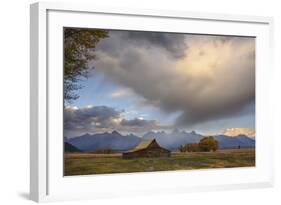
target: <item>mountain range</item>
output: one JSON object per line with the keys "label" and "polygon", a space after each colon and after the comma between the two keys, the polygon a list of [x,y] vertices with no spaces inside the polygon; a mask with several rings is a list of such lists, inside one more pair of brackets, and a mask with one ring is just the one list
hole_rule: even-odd
{"label": "mountain range", "polygon": [[[192,132],[180,131],[176,129],[169,133],[162,131],[155,132],[151,131],[145,134],[141,137],[131,134],[127,135],[123,135],[116,131],[94,134],[86,134],[79,136],[70,138],[64,137],[64,141],[72,145],[78,149],[84,151],[92,151],[104,149],[109,149],[121,151],[126,151],[132,149],[144,139],[156,139],[159,145],[163,147],[172,151],[176,150],[182,145],[192,143],[198,143],[204,136],[193,131]],[[216,135],[214,137],[219,143],[219,149],[236,148],[240,147],[242,148],[251,147],[255,147],[255,139],[252,138],[241,134],[236,136]]]}
{"label": "mountain range", "polygon": [[[192,143],[198,143],[204,136],[195,132],[195,131],[190,132],[180,131],[177,129],[170,133],[162,132],[150,132],[144,135],[143,138],[147,139],[151,139],[155,138],[159,145],[170,150],[175,150],[182,145]],[[244,147],[255,147],[255,140],[245,135],[238,135],[234,137],[230,137],[225,135],[214,135],[214,137],[219,143],[219,148],[221,149],[232,148],[236,148],[239,146],[243,148]]]}
{"label": "mountain range", "polygon": [[64,151],[67,152],[80,152],[82,151],[76,148],[76,147],[71,144],[67,142],[64,142]]}
{"label": "mountain range", "polygon": [[81,150],[86,151],[92,151],[104,149],[109,149],[123,151],[128,150],[134,147],[138,144],[139,144],[141,140],[142,139],[132,134],[126,135],[122,135],[118,132],[116,131],[112,131],[114,132],[109,132],[94,134],[88,134],[88,133],[81,136],[70,138],[65,138],[66,141]]}

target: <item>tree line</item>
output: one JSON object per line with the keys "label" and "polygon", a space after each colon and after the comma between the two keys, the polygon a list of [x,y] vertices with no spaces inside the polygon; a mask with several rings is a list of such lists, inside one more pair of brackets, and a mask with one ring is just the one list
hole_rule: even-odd
{"label": "tree line", "polygon": [[207,137],[205,137],[200,140],[199,143],[186,144],[179,147],[179,151],[182,152],[205,152],[216,151],[218,148],[218,141],[213,138],[215,137],[209,136]]}

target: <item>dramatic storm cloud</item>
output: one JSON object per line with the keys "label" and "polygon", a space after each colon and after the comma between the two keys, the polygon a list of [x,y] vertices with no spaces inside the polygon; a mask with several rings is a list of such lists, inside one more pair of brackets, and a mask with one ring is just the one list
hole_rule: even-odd
{"label": "dramatic storm cloud", "polygon": [[132,31],[128,32],[124,31],[112,31],[109,38],[105,40],[97,46],[102,50],[102,51],[114,56],[118,57],[120,56],[120,52],[124,52],[128,47],[127,46],[129,45],[133,47],[137,47],[141,46],[145,49],[149,49],[153,47],[159,47],[162,49],[166,50],[168,54],[175,58],[179,58],[184,56],[187,48],[187,44],[185,42],[185,36],[180,34],[170,33],[148,32],[144,32]]}
{"label": "dramatic storm cloud", "polygon": [[64,125],[65,135],[71,135],[74,131],[74,135],[75,134],[92,131],[93,129],[102,130],[109,127],[114,127],[114,124],[116,120],[120,118],[120,112],[116,111],[115,109],[104,106],[78,108],[74,106],[67,106],[64,110]]}
{"label": "dramatic storm cloud", "polygon": [[[98,44],[97,51],[97,58],[90,63],[96,68],[94,72],[99,72],[110,80],[125,87],[131,88],[133,92],[145,99],[145,103],[159,108],[165,112],[181,112],[175,123],[179,126],[185,127],[203,122],[232,117],[247,114],[253,110],[255,98],[255,38],[229,37],[194,35],[185,35],[139,32],[113,31],[108,33],[110,37],[103,40]],[[123,124],[130,125],[127,121],[123,121]]]}
{"label": "dramatic storm cloud", "polygon": [[156,126],[156,121],[154,120],[147,120],[136,118],[132,120],[130,120],[122,119],[121,123],[119,123],[123,126],[134,127],[145,127]]}
{"label": "dramatic storm cloud", "polygon": [[111,131],[116,130],[126,133],[133,132],[135,133],[138,132],[148,131],[152,129],[163,128],[159,126],[156,120],[146,120],[137,118],[128,120],[121,117],[124,111],[118,111],[113,108],[105,106],[91,106],[80,108],[73,106],[66,106],[64,110],[64,136],[77,136],[86,133],[94,133]]}

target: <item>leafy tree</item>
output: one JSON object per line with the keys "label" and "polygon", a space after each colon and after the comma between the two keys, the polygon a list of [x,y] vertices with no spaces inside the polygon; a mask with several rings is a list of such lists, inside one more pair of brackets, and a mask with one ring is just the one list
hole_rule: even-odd
{"label": "leafy tree", "polygon": [[201,139],[199,143],[195,143],[182,145],[179,147],[179,151],[182,152],[203,152],[216,151],[218,148],[218,141],[216,140],[211,136],[207,137],[205,137]]}
{"label": "leafy tree", "polygon": [[196,152],[200,151],[200,149],[198,143],[195,143],[191,144],[187,144],[186,147],[188,152]]}
{"label": "leafy tree", "polygon": [[177,149],[181,152],[186,152],[187,150],[186,151],[186,146],[184,145],[182,145]]}
{"label": "leafy tree", "polygon": [[108,37],[108,32],[104,30],[91,29],[75,28],[65,28],[64,31],[64,100],[70,102],[80,97],[74,92],[82,87],[79,83],[83,78],[87,78],[88,72],[90,68],[88,64],[89,61],[95,58],[94,52],[97,43],[102,39]]}
{"label": "leafy tree", "polygon": [[203,137],[205,138],[201,139],[198,145],[200,150],[203,151],[216,151],[218,148],[218,141],[216,140],[211,136],[207,137]]}
{"label": "leafy tree", "polygon": [[179,147],[179,151],[182,152],[196,152],[200,151],[199,148],[199,147],[198,143],[191,143],[193,144],[188,144],[182,145]]}

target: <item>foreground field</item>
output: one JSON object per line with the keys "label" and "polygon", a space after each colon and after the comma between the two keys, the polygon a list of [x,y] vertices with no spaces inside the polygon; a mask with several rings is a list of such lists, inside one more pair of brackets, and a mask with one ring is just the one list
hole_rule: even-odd
{"label": "foreground field", "polygon": [[159,158],[151,158],[129,159],[122,159],[122,154],[99,154],[77,153],[64,153],[64,176],[98,174],[117,173],[142,172],[176,170],[207,169],[208,168],[219,168],[242,167],[246,167],[255,166],[255,149],[234,149],[232,150],[219,150],[216,152],[211,152],[205,153],[201,152],[193,153],[180,153],[174,152],[171,157]]}

